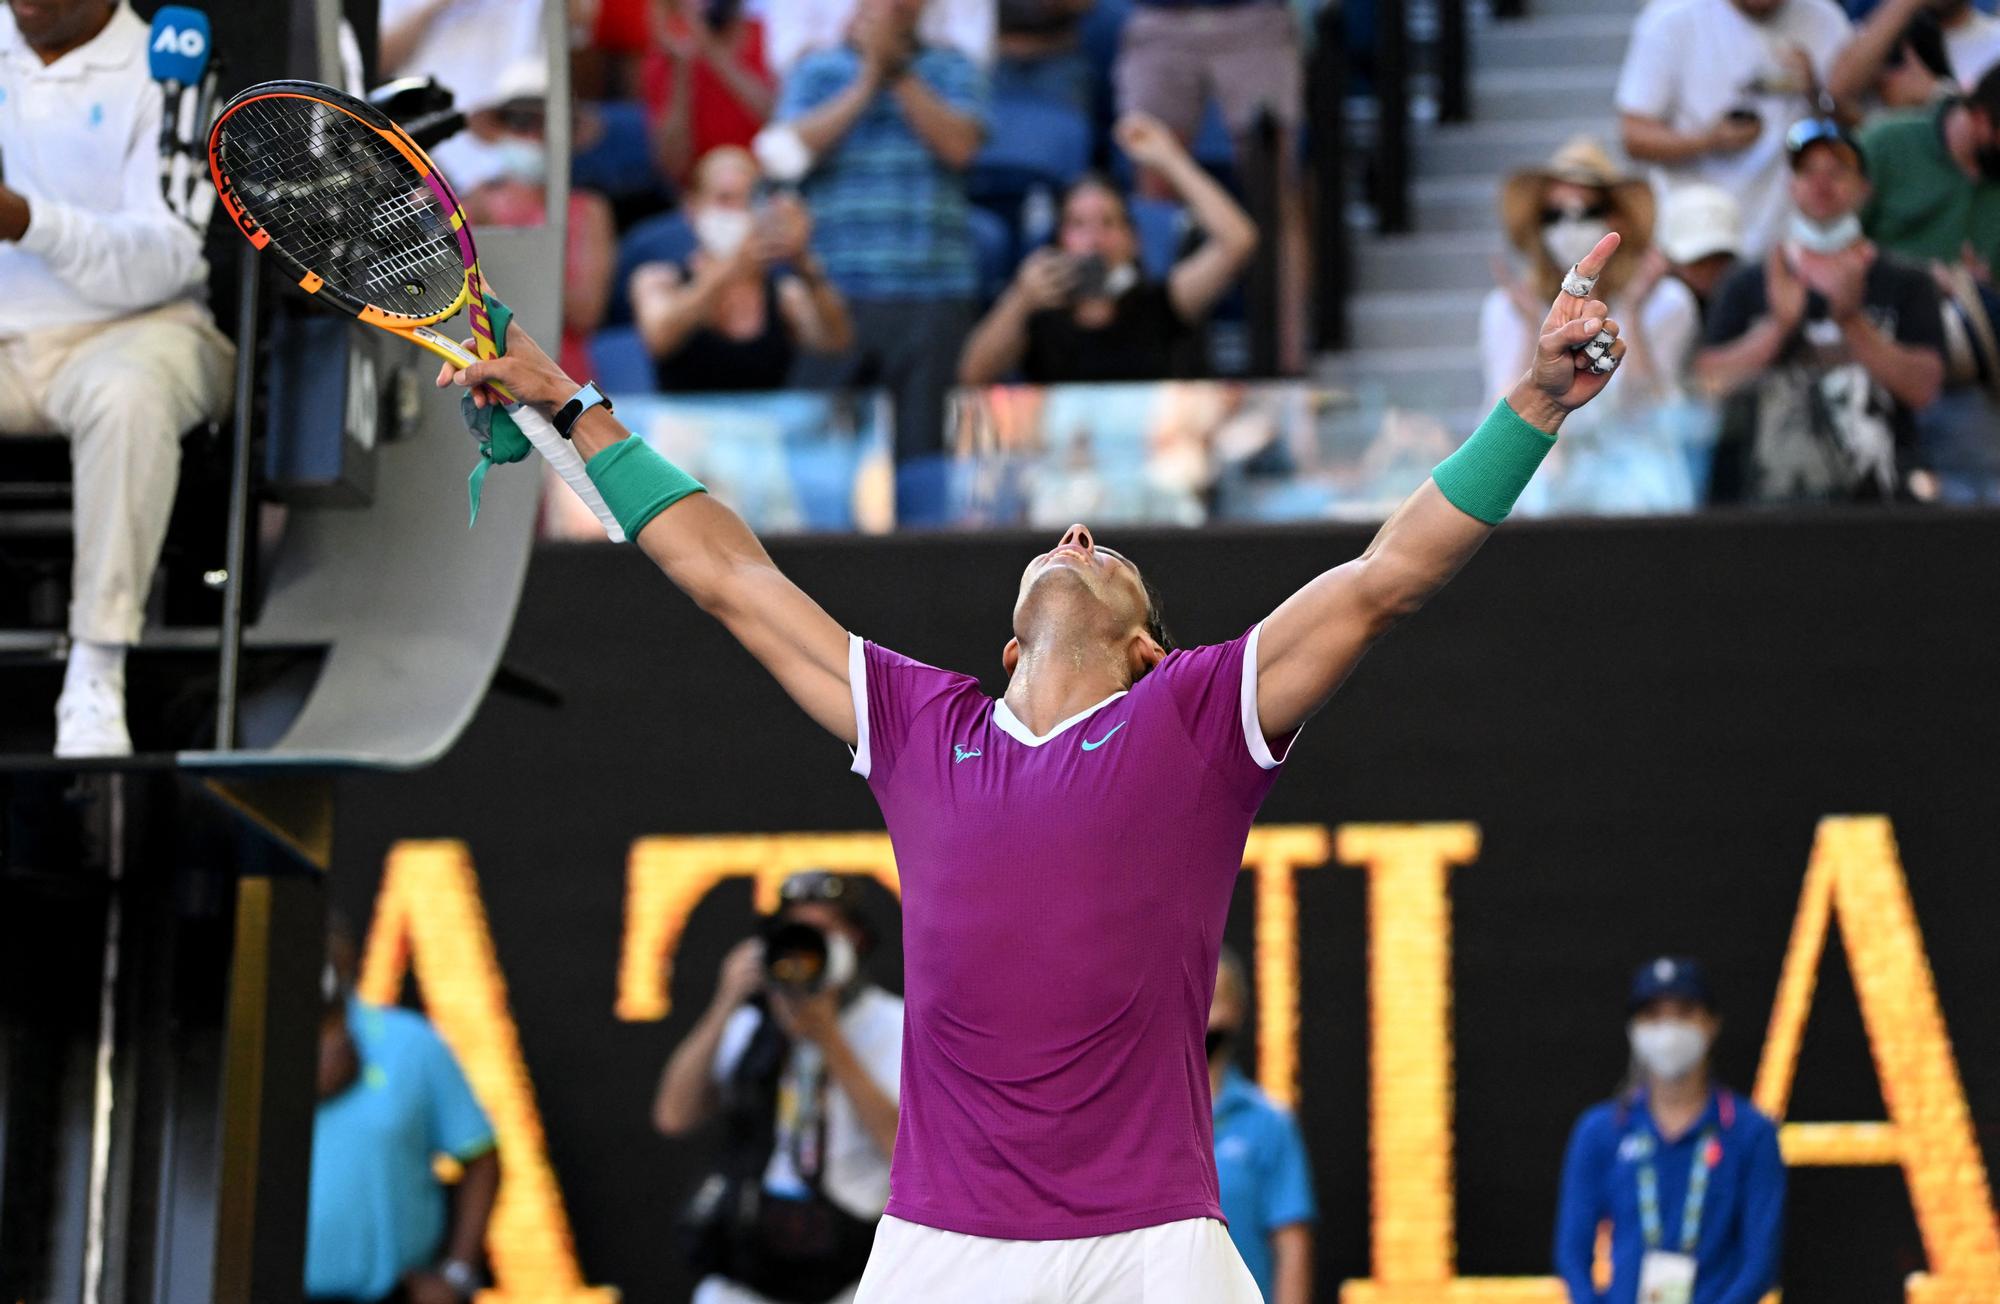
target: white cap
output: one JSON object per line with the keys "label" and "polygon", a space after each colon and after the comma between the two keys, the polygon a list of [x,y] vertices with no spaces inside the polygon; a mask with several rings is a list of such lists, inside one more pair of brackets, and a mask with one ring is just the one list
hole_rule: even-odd
{"label": "white cap", "polygon": [[1675,187],[1664,197],[1654,235],[1655,243],[1672,263],[1686,264],[1717,253],[1742,254],[1743,219],[1739,203],[1728,191],[1708,183],[1690,182]]}
{"label": "white cap", "polygon": [[544,59],[537,55],[519,58],[506,65],[497,78],[481,89],[461,96],[457,107],[468,112],[496,109],[517,101],[546,99],[548,92],[548,69]]}

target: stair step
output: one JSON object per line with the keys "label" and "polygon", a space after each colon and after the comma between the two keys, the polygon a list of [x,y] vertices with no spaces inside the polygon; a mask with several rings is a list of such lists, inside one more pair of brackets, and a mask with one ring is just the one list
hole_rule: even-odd
{"label": "stair step", "polygon": [[1476,339],[1478,312],[1486,287],[1476,285],[1462,289],[1368,293],[1356,295],[1348,305],[1350,338],[1371,347],[1405,346],[1422,350]]}
{"label": "stair step", "polygon": [[1624,58],[1634,20],[1626,14],[1596,15],[1565,18],[1537,18],[1492,24],[1476,33],[1472,57],[1476,68],[1483,70],[1606,67],[1617,68]]}
{"label": "stair step", "polygon": [[1357,290],[1364,291],[1483,289],[1491,282],[1490,259],[1506,249],[1496,225],[1490,224],[1486,231],[1438,235],[1422,234],[1376,238],[1357,246],[1352,257]]}
{"label": "stair step", "polygon": [[1473,77],[1472,98],[1476,117],[1492,121],[1573,118],[1579,105],[1603,107],[1608,130],[1611,124],[1618,69],[1614,66],[1482,70]]}
{"label": "stair step", "polygon": [[1322,363],[1319,378],[1352,391],[1363,406],[1371,408],[1383,405],[1427,411],[1474,410],[1490,400],[1484,393],[1478,349],[1470,344],[1419,350],[1404,347],[1382,348],[1363,338],[1364,346],[1328,356]]}
{"label": "stair step", "polygon": [[1453,177],[1420,176],[1413,180],[1411,190],[1412,211],[1419,231],[1428,233],[1447,232],[1485,233],[1497,229],[1497,206],[1498,180],[1493,176]]}
{"label": "stair step", "polygon": [[1615,125],[1600,116],[1588,118],[1555,118],[1436,126],[1420,137],[1414,155],[1416,173],[1427,176],[1486,176],[1496,179],[1513,170],[1545,161],[1562,145],[1579,135],[1593,137],[1617,159],[1623,160]]}

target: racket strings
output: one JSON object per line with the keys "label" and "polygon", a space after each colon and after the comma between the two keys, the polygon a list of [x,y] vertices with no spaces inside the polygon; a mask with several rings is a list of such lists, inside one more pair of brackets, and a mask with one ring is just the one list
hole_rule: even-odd
{"label": "racket strings", "polygon": [[424,320],[453,310],[464,287],[465,261],[446,206],[396,147],[374,129],[332,106],[303,96],[256,99],[237,110],[223,123],[217,154],[240,203],[283,253],[340,292],[391,313]]}

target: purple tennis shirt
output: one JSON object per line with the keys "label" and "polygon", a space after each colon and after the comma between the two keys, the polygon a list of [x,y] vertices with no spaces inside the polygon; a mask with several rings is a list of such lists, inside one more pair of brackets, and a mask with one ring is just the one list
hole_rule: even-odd
{"label": "purple tennis shirt", "polygon": [[1037,736],[971,677],[934,668],[853,637],[849,670],[858,730],[853,769],[869,781],[892,837],[902,882],[906,999],[899,1121],[887,1213],[917,1224],[983,1237],[1040,1241],[1106,1235],[1195,1217],[1222,1218],[1212,1146],[1212,1114],[1204,1041],[1221,936],[1248,831],[1291,740],[1266,741],[1257,723],[1255,628],[1234,642],[1172,653],[1136,684]]}

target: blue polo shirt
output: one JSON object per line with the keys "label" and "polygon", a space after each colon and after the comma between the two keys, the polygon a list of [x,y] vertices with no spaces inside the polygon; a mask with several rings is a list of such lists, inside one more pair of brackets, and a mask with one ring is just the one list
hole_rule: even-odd
{"label": "blue polo shirt", "polygon": [[[1663,1249],[1678,1250],[1689,1180],[1706,1133],[1714,1131],[1716,1146],[1702,1158],[1712,1166],[1694,1253],[1697,1265],[1693,1304],[1755,1304],[1778,1282],[1787,1176],[1773,1122],[1735,1094],[1715,1090],[1703,1115],[1679,1140],[1668,1144],[1658,1131],[1643,1094],[1628,1102],[1613,1100],[1591,1108],[1577,1123],[1567,1149],[1555,1241],[1555,1265],[1573,1304],[1635,1304],[1641,1260],[1646,1248],[1640,1209],[1638,1174],[1650,1144],[1657,1185]],[[1599,1295],[1592,1282],[1592,1258],[1600,1221],[1611,1221],[1612,1282],[1609,1291]]]}
{"label": "blue polo shirt", "polygon": [[[851,299],[861,301],[970,299],[977,286],[976,255],[963,176],[940,161],[916,134],[891,90],[884,89],[869,103],[846,135],[817,160],[802,189],[814,219],[813,246],[832,281]],[[785,79],[773,117],[781,123],[808,115],[851,85],[860,74],[860,56],[844,46],[806,54]],[[985,89],[981,72],[963,53],[946,48],[925,48],[914,58],[909,70],[951,109],[985,121]]]}
{"label": "blue polo shirt", "polygon": [[447,1046],[423,1017],[406,1009],[367,1005],[350,996],[346,1020],[362,1066],[357,1080],[343,1093],[319,1104],[315,1114],[306,1247],[306,1295],[374,1300],[390,1293],[405,1273],[434,1262],[445,1240],[447,1195],[432,1169],[434,1158],[442,1153],[466,1162],[494,1149],[494,1132]]}
{"label": "blue polo shirt", "polygon": [[1214,1137],[1221,1206],[1234,1244],[1265,1298],[1272,1296],[1274,1267],[1270,1239],[1275,1230],[1317,1218],[1309,1162],[1294,1115],[1273,1102],[1233,1065],[1225,1071],[1222,1085],[1213,1102]]}

